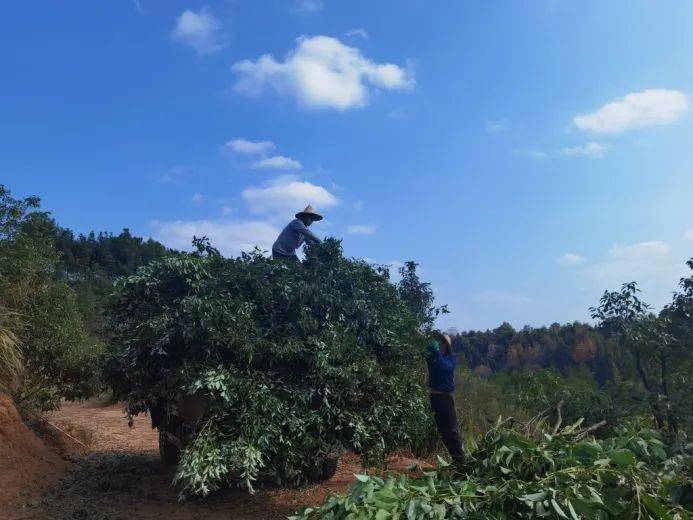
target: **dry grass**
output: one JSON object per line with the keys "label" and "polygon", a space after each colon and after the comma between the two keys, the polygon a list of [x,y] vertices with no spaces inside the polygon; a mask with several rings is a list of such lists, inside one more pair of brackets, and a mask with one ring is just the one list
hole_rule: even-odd
{"label": "dry grass", "polygon": [[11,393],[22,371],[23,367],[20,341],[15,332],[18,322],[16,315],[0,307],[0,391]]}

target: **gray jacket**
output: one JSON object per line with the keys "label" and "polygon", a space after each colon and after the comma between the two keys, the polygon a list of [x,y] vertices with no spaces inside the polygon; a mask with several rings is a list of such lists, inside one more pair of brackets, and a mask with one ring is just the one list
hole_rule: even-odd
{"label": "gray jacket", "polygon": [[272,247],[272,251],[285,256],[290,256],[295,255],[296,250],[306,241],[315,242],[320,242],[320,240],[300,219],[296,218],[289,223],[282,231]]}

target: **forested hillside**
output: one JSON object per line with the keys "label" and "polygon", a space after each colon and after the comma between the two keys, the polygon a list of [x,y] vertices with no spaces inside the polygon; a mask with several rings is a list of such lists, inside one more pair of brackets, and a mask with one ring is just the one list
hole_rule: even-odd
{"label": "forested hillside", "polygon": [[602,334],[592,326],[585,323],[575,322],[562,325],[555,323],[547,327],[534,328],[527,326],[517,331],[506,322],[493,330],[481,331],[468,331],[453,335],[453,345],[466,364],[482,377],[492,373],[520,371],[524,369],[535,370],[542,368],[554,368],[565,374],[570,369],[583,365],[591,369],[601,384],[613,377],[613,357],[610,353],[611,349]]}

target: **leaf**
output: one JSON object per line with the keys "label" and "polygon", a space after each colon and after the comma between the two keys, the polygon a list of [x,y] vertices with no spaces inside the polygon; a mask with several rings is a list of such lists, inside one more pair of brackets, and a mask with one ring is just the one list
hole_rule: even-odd
{"label": "leaf", "polygon": [[370,480],[370,476],[365,474],[354,474],[357,480],[364,483],[369,481]]}
{"label": "leaf", "polygon": [[552,498],[551,500],[551,504],[553,508],[560,517],[568,519],[568,517],[566,514],[556,501],[556,500]]}
{"label": "leaf", "polygon": [[636,459],[634,454],[630,450],[626,449],[621,449],[615,450],[609,453],[609,458],[617,465],[621,467],[631,466],[636,463]]}
{"label": "leaf", "polygon": [[375,520],[383,520],[388,518],[391,516],[389,512],[383,509],[379,509],[376,513],[375,518]]}
{"label": "leaf", "polygon": [[543,500],[546,496],[546,492],[542,491],[540,492],[522,495],[520,499],[524,501],[534,502]]}
{"label": "leaf", "polygon": [[641,500],[645,505],[647,509],[650,513],[654,515],[657,520],[672,520],[672,518],[661,504],[656,500],[647,494],[641,494]]}

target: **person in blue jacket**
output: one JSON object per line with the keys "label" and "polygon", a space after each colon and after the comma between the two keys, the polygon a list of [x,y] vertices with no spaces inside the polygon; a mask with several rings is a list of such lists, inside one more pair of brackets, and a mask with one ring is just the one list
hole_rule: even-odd
{"label": "person in blue jacket", "polygon": [[443,442],[457,467],[465,460],[460,439],[453,393],[455,389],[454,376],[456,365],[456,357],[452,349],[452,342],[449,336],[438,331],[433,331],[427,348],[428,352],[427,360],[429,379],[430,401],[436,425]]}

